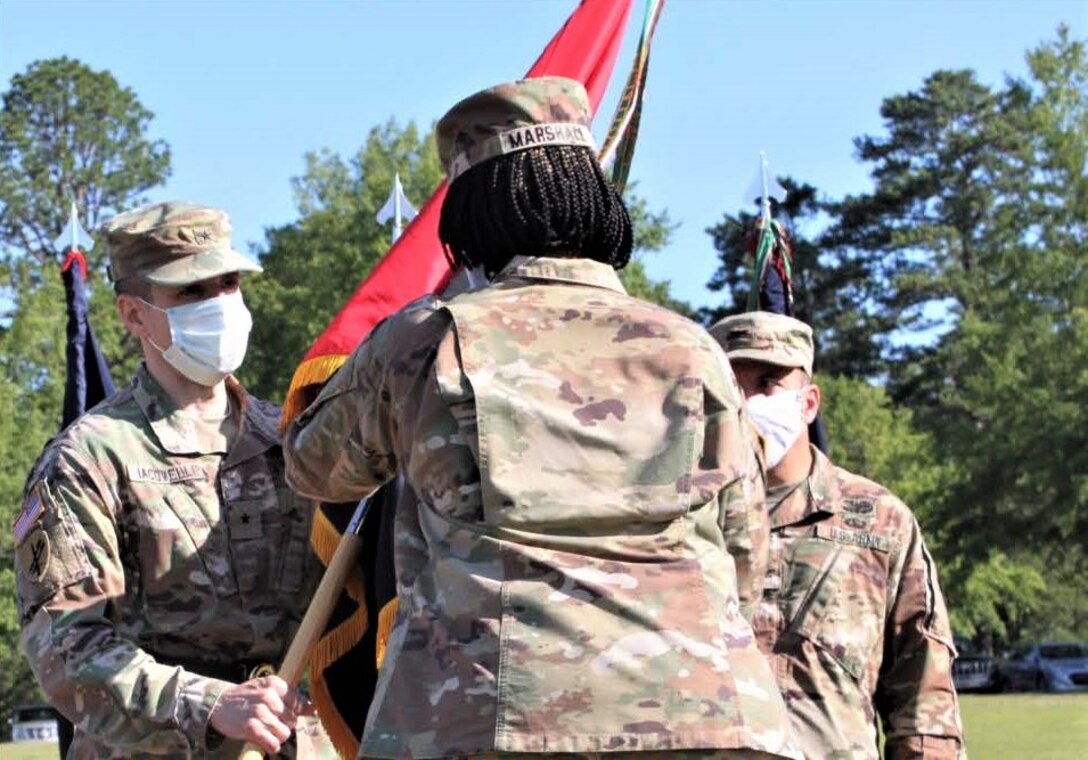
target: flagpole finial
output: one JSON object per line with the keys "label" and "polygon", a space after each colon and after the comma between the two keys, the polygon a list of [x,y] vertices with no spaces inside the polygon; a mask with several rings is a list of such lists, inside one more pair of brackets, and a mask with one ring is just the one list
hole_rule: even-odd
{"label": "flagpole finial", "polygon": [[416,216],[417,212],[405,195],[398,173],[395,173],[390,195],[385,204],[377,213],[376,218],[379,224],[384,224],[391,219],[393,220],[392,235],[392,243],[398,239],[402,231],[404,221],[410,221]]}
{"label": "flagpole finial", "polygon": [[759,150],[760,165],[755,178],[749,186],[745,201],[756,200],[760,208],[760,215],[765,223],[771,218],[771,199],[780,203],[784,202],[787,196],[787,190],[771,176],[769,165],[765,150]]}
{"label": "flagpole finial", "polygon": [[93,244],[93,238],[82,226],[79,221],[76,203],[73,199],[71,203],[68,223],[57,238],[53,242],[53,246],[56,252],[63,255],[71,251],[89,251]]}

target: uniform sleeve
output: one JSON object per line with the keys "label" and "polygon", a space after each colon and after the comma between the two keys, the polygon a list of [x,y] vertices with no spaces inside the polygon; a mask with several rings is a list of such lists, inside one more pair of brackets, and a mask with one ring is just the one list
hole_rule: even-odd
{"label": "uniform sleeve", "polygon": [[18,600],[24,649],[39,684],[52,703],[84,733],[125,754],[184,754],[205,749],[209,712],[227,684],[158,663],[117,629],[117,608],[125,596],[125,577],[120,558],[121,549],[112,499],[97,468],[75,450],[58,451],[52,464],[36,476],[30,487],[42,500],[44,509],[39,520],[19,544],[17,568]]}
{"label": "uniform sleeve", "polygon": [[391,416],[387,412],[392,393],[384,384],[382,368],[376,358],[382,355],[387,322],[380,325],[328,382],[316,399],[289,427],[283,444],[287,481],[293,489],[306,496],[327,502],[351,502],[366,496],[396,473]]}
{"label": "uniform sleeve", "polygon": [[715,369],[706,377],[706,433],[701,468],[715,467],[725,474],[725,484],[718,495],[719,521],[726,549],[734,560],[741,613],[750,621],[761,596],[769,558],[770,522],[765,503],[765,479],[763,462],[757,434],[744,411],[740,390],[723,355],[714,359]]}
{"label": "uniform sleeve", "polygon": [[964,757],[961,725],[957,698],[951,676],[951,665],[954,655],[949,620],[933,561],[924,543],[919,526],[912,516],[909,538],[897,570],[894,566],[889,588],[898,589],[888,612],[884,662],[879,678],[875,702],[883,722],[886,739],[885,756],[890,759],[919,758],[947,760]]}

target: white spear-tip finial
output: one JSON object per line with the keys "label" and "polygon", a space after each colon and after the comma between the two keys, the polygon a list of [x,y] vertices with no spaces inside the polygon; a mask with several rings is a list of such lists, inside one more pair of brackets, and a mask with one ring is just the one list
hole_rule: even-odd
{"label": "white spear-tip finial", "polygon": [[69,220],[63,231],[53,242],[54,248],[60,253],[66,253],[71,250],[77,250],[86,251],[93,247],[93,239],[82,226],[79,221],[76,203],[72,200]]}
{"label": "white spear-tip finial", "polygon": [[376,219],[381,225],[392,219],[393,221],[392,241],[396,241],[402,232],[403,224],[410,221],[416,216],[417,212],[406,196],[397,173],[394,177],[393,186],[389,198],[376,215]]}
{"label": "white spear-tip finial", "polygon": [[746,196],[746,201],[755,199],[759,201],[761,216],[765,219],[770,219],[770,202],[772,198],[780,203],[785,201],[787,194],[786,189],[771,176],[770,170],[765,151],[760,151],[760,165],[757,175],[749,187]]}

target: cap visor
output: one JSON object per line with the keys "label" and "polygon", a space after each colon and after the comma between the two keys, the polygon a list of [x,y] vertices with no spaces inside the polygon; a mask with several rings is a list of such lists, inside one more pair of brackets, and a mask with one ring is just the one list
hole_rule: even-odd
{"label": "cap visor", "polygon": [[747,349],[739,349],[727,351],[727,357],[730,361],[739,360],[747,360],[792,369],[796,368],[806,369],[805,365],[795,359],[786,357],[779,353],[774,353],[763,350],[751,348]]}
{"label": "cap visor", "polygon": [[173,260],[153,270],[143,274],[143,279],[157,285],[185,285],[232,272],[262,272],[263,268],[251,258],[231,249],[219,251],[207,251],[196,255]]}

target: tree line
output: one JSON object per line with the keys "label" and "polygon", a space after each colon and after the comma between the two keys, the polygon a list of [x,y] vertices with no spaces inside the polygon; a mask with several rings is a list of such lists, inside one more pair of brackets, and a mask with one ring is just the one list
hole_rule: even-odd
{"label": "tree line", "polygon": [[[790,193],[775,213],[789,219],[794,245],[795,311],[817,334],[817,379],[825,391],[824,414],[834,461],[886,484],[913,507],[935,554],[956,632],[997,649],[1027,638],[1088,637],[1088,167],[1088,54],[1065,27],[1026,54],[1028,74],[993,87],[980,83],[972,70],[936,71],[910,92],[888,96],[882,103],[883,131],[855,138],[856,158],[870,169],[871,191],[832,199],[800,179],[780,178]],[[60,422],[65,370],[64,298],[53,241],[74,199],[89,227],[148,198],[171,174],[170,146],[146,137],[153,115],[111,75],[70,58],[36,61],[9,83],[0,112],[0,520],[9,526],[20,508],[27,471]],[[266,271],[246,283],[245,294],[256,321],[241,379],[256,395],[282,400],[298,359],[388,248],[388,232],[374,220],[398,171],[411,198],[426,198],[443,175],[429,130],[391,122],[374,127],[353,157],[319,150],[306,155],[304,172],[292,181],[299,219],[267,230],[256,251]],[[706,286],[721,305],[697,310],[671,296],[668,283],[650,280],[639,258],[666,246],[676,223],[636,194],[629,194],[639,254],[622,276],[630,291],[706,323],[744,309],[752,262],[743,245],[756,209],[727,211],[707,232],[720,264]],[[0,532],[0,722],[19,704],[39,698],[18,643],[11,534]],[[88,257],[91,318],[117,382],[128,380],[140,353],[117,320],[101,245]]]}

